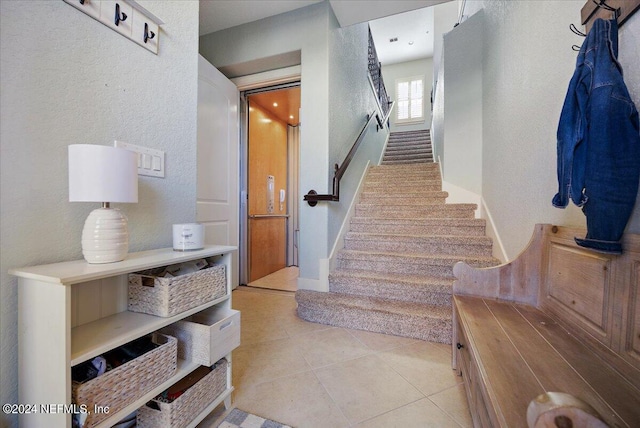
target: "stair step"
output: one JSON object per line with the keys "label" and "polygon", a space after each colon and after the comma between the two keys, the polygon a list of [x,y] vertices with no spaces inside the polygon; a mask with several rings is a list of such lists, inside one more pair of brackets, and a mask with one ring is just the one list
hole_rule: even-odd
{"label": "stair step", "polygon": [[440,176],[436,175],[429,177],[409,176],[404,179],[400,178],[394,178],[386,177],[381,175],[381,176],[366,177],[364,184],[364,188],[371,187],[389,187],[398,186],[402,187],[421,186],[430,186],[434,185],[438,187],[433,191],[440,191],[442,186]]}
{"label": "stair step", "polygon": [[395,335],[442,343],[450,343],[452,327],[451,314],[451,308],[446,306],[438,306],[368,297],[363,297],[337,293],[326,293],[307,290],[297,290],[296,295],[298,316],[308,321],[341,327]]}
{"label": "stair step", "polygon": [[432,157],[428,157],[428,158],[415,159],[409,160],[396,160],[388,161],[390,160],[385,161],[383,160],[381,164],[384,165],[392,165],[405,164],[420,163],[424,163],[433,162],[433,158]]}
{"label": "stair step", "polygon": [[408,147],[406,148],[413,147],[431,147],[432,145],[430,140],[426,139],[416,139],[412,140],[395,140],[397,141],[389,140],[386,146],[386,150],[393,149],[398,149]]}
{"label": "stair step", "polygon": [[403,151],[396,154],[385,154],[383,157],[383,161],[400,160],[414,160],[417,158],[425,158],[433,156],[431,150],[421,150],[423,151],[413,153],[411,152],[407,152]]}
{"label": "stair step", "polygon": [[485,232],[486,223],[484,219],[447,219],[440,218],[430,219],[426,218],[392,219],[385,217],[378,218],[372,217],[352,217],[350,224],[350,231],[357,232],[388,233],[402,233],[455,235],[484,236]]}
{"label": "stair step", "polygon": [[435,255],[468,256],[484,256],[488,257],[492,255],[492,243],[491,238],[478,236],[432,235],[414,235],[350,232],[345,235],[345,249],[363,251],[380,251],[398,253],[415,253]]}
{"label": "stair step", "polygon": [[433,163],[427,163],[412,165],[403,165],[391,166],[379,165],[370,167],[370,171],[380,170],[393,171],[399,171],[406,172],[415,170],[416,171],[423,171],[434,170],[439,171],[439,164],[431,162]]}
{"label": "stair step", "polygon": [[424,202],[445,204],[448,192],[427,191],[408,193],[394,193],[392,194],[366,191],[361,193],[359,202],[366,203],[377,203],[381,205],[390,204],[395,204],[399,203],[403,205],[409,205],[414,204],[418,205]]}
{"label": "stair step", "polygon": [[388,252],[347,250],[343,249],[337,257],[337,266],[344,269],[365,270],[373,272],[385,272],[399,274],[418,274],[453,279],[453,266],[461,260],[473,267],[487,267],[499,264],[498,260],[492,257],[481,256],[426,255],[413,253],[401,254]]}
{"label": "stair step", "polygon": [[436,278],[420,275],[402,275],[343,269],[338,269],[329,276],[330,292],[357,295],[428,304],[450,306],[452,298],[452,283],[451,279]]}
{"label": "stair step", "polygon": [[367,204],[359,203],[355,209],[355,216],[364,217],[370,216],[375,217],[385,216],[391,218],[410,218],[414,217],[439,218],[473,218],[475,210],[477,206],[474,204],[436,204],[420,206],[398,205],[387,205],[383,206],[375,204]]}

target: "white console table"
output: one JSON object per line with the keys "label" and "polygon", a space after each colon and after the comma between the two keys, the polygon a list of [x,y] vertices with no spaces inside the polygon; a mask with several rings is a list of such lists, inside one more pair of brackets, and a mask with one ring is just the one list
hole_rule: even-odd
{"label": "white console table", "polygon": [[[186,252],[175,252],[171,248],[131,253],[121,262],[105,264],[90,264],[83,260],[51,264],[10,270],[9,273],[19,278],[18,298],[19,346],[19,402],[42,410],[41,405],[71,405],[71,367],[212,306],[231,309],[232,255],[238,248],[229,246],[207,246],[202,250]],[[216,262],[226,264],[227,283],[225,296],[174,316],[166,318],[128,311],[128,273],[209,257],[216,257]],[[110,427],[198,367],[196,363],[178,359],[177,374],[122,410],[112,414],[98,426]],[[62,409],[62,413],[42,412],[20,415],[20,427],[71,427],[71,415]],[[231,354],[228,355],[227,389],[194,419],[190,426],[194,426],[223,401],[228,408],[231,403]]]}

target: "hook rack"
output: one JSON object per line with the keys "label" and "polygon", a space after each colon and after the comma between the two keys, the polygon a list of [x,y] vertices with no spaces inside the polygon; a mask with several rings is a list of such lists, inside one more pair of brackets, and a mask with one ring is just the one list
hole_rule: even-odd
{"label": "hook rack", "polygon": [[588,33],[593,23],[597,18],[610,19],[617,19],[619,28],[632,15],[640,8],[640,0],[588,0],[581,10],[581,21]]}
{"label": "hook rack", "polygon": [[127,14],[123,12],[120,11],[120,7],[119,3],[115,3],[115,13],[114,24],[118,27],[120,22],[124,22],[127,18]]}
{"label": "hook rack", "polygon": [[149,42],[147,41],[154,38],[156,34],[154,32],[149,30],[149,27],[148,23],[145,22],[144,27],[144,34],[143,38],[145,43]]}

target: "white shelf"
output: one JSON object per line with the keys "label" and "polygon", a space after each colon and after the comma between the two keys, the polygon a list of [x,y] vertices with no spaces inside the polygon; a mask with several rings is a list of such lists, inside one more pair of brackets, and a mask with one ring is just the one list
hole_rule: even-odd
{"label": "white shelf", "polygon": [[122,345],[182,319],[188,316],[229,299],[229,294],[171,317],[166,318],[140,313],[126,311],[71,329],[71,367],[97,356],[109,350]]}
{"label": "white shelf", "polygon": [[[71,368],[76,365],[147,334],[151,333],[200,311],[217,305],[226,308],[231,308],[232,254],[238,247],[211,245],[197,251],[177,252],[170,248],[131,253],[124,261],[106,264],[90,264],[82,260],[15,269],[8,272],[20,278],[18,283],[19,377],[19,403],[48,403],[71,404]],[[213,256],[221,256],[217,262],[227,265],[226,295],[171,317],[162,317],[122,310],[127,307],[126,274]],[[99,427],[112,426],[200,366],[195,362],[179,360],[175,375],[125,408],[112,414]],[[20,425],[27,428],[45,426],[50,427],[71,428],[70,414],[53,414],[20,415]],[[200,421],[224,399],[225,405],[230,406],[231,382],[231,353],[225,356],[229,363],[227,370],[227,389],[209,406],[194,416],[194,421]],[[84,312],[103,314],[99,319],[89,316],[84,323],[72,328],[73,308],[82,308]],[[112,291],[114,283],[117,291]],[[94,286],[101,294],[97,295]]]}
{"label": "white shelf", "polygon": [[184,262],[200,258],[204,258],[231,252],[237,250],[238,247],[211,245],[202,250],[181,252],[168,248],[132,253],[128,254],[127,258],[121,262],[101,264],[91,264],[81,260],[43,265],[9,270],[9,274],[19,277],[54,284],[67,286],[113,276]]}

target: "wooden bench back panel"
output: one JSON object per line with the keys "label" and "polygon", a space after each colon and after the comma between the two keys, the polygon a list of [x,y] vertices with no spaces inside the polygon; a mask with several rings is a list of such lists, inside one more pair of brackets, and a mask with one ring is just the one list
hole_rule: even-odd
{"label": "wooden bench back panel", "polygon": [[587,232],[583,229],[540,224],[535,226],[534,234],[527,248],[512,262],[494,268],[476,269],[462,263],[455,264],[454,295],[471,295],[527,304],[549,313],[606,361],[627,377],[632,384],[640,389],[640,235],[628,234],[623,237],[624,254],[620,255],[601,254],[578,246],[573,237],[584,237]]}

